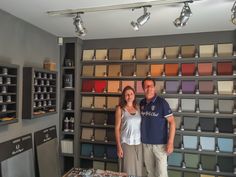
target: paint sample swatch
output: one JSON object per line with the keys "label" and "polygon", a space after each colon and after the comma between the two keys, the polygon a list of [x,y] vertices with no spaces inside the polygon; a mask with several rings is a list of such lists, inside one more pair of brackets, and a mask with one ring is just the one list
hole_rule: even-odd
{"label": "paint sample swatch", "polygon": [[181,105],[182,111],[187,112],[194,112],[196,107],[196,100],[194,99],[181,99]]}
{"label": "paint sample swatch", "polygon": [[121,74],[120,75],[121,71],[121,65],[117,64],[111,64],[113,65],[108,65],[108,76],[111,77],[119,77]]}
{"label": "paint sample swatch", "polygon": [[151,48],[151,59],[162,59],[164,54],[164,48]]}
{"label": "paint sample swatch", "polygon": [[82,76],[93,76],[94,72],[94,66],[92,65],[84,65],[82,69]]}
{"label": "paint sample swatch", "polygon": [[151,64],[151,75],[152,77],[161,76],[163,72],[164,68],[164,65],[162,64]]}
{"label": "paint sample swatch", "polygon": [[200,57],[213,57],[214,53],[214,45],[200,45],[199,48],[199,53]]}
{"label": "paint sample swatch", "polygon": [[105,60],[107,57],[107,50],[105,49],[98,49],[97,51],[96,49],[95,59],[98,60]]}
{"label": "paint sample swatch", "polygon": [[149,54],[149,48],[136,48],[136,59],[139,60],[143,60],[147,59],[147,58]]}
{"label": "paint sample swatch", "polygon": [[214,100],[210,99],[199,99],[199,108],[200,112],[202,112],[213,113],[214,111]]}
{"label": "paint sample swatch", "polygon": [[233,44],[231,43],[227,43],[229,44],[217,44],[217,46],[218,56],[223,57],[228,56],[232,56],[233,52]]}
{"label": "paint sample swatch", "polygon": [[121,60],[121,49],[109,49],[109,54],[108,59],[111,60]]}
{"label": "paint sample swatch", "polygon": [[94,56],[94,50],[83,50],[83,55],[82,60],[86,61],[87,60],[92,60]]}
{"label": "paint sample swatch", "polygon": [[233,66],[232,62],[218,62],[217,65],[217,74],[220,75],[232,75],[233,73]]}
{"label": "paint sample swatch", "polygon": [[234,85],[233,81],[217,81],[218,91],[219,94],[232,94],[234,86]]}
{"label": "paint sample swatch", "polygon": [[177,76],[178,74],[179,68],[178,70],[179,66],[178,64],[165,64],[165,75],[168,76]]}
{"label": "paint sample swatch", "polygon": [[165,52],[167,59],[174,59],[178,57],[179,53],[179,46],[174,46],[170,47],[165,47]]}
{"label": "paint sample swatch", "polygon": [[182,77],[183,76],[193,76],[195,72],[195,64],[193,63],[183,63],[181,66]]}
{"label": "paint sample swatch", "polygon": [[194,45],[190,45],[188,46],[181,46],[181,54],[182,58],[191,58],[195,56],[195,50],[196,50]]}
{"label": "paint sample swatch", "polygon": [[135,50],[133,49],[123,49],[122,52],[122,60],[132,60],[133,59]]}
{"label": "paint sample swatch", "polygon": [[214,91],[214,85],[213,81],[199,81],[199,93],[202,94],[212,94]]}
{"label": "paint sample swatch", "polygon": [[199,76],[203,76],[212,75],[213,70],[213,66],[212,63],[198,63],[198,72]]}

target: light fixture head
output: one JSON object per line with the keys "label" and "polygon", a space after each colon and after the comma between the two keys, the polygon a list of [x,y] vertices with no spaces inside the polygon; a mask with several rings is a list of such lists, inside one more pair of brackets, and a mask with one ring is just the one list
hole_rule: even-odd
{"label": "light fixture head", "polygon": [[176,27],[182,27],[186,25],[189,19],[192,14],[191,10],[188,4],[188,2],[186,2],[185,1],[184,6],[179,17],[175,19],[175,21],[173,22]]}
{"label": "light fixture head", "polygon": [[75,34],[80,37],[81,36],[85,36],[87,33],[87,31],[83,24],[82,18],[81,17],[79,13],[72,19],[74,20],[73,23],[75,27]]}
{"label": "light fixture head", "polygon": [[145,24],[150,18],[151,13],[149,12],[147,12],[147,7],[143,7],[144,11],[144,14],[137,19],[137,22],[133,21],[132,20],[131,25],[135,31],[139,30],[139,27]]}
{"label": "light fixture head", "polygon": [[231,11],[233,14],[231,16],[231,22],[236,25],[236,1],[235,1],[233,6],[231,10]]}

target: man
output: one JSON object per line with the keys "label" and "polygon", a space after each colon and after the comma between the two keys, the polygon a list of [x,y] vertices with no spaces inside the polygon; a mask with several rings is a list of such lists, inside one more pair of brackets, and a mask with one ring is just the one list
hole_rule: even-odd
{"label": "man", "polygon": [[[142,82],[142,86],[144,90],[145,97],[140,103],[140,110],[142,119],[141,126],[141,140],[143,144],[144,160],[147,172],[149,177],[168,177],[167,166],[167,155],[171,154],[174,148],[173,143],[174,145],[175,127],[175,120],[169,105],[165,99],[160,97],[156,95],[155,90],[155,80],[149,78],[145,78]],[[169,125],[169,133],[168,130],[168,123]]]}

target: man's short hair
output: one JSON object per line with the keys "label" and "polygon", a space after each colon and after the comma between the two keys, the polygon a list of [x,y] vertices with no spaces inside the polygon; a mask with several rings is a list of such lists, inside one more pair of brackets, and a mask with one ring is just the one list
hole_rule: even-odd
{"label": "man's short hair", "polygon": [[144,85],[145,81],[152,81],[155,87],[156,83],[154,79],[150,77],[146,77],[143,81],[142,79],[142,87],[144,90]]}

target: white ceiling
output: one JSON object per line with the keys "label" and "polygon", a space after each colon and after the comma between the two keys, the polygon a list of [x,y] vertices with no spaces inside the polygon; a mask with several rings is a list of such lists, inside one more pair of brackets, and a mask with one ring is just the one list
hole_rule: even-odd
{"label": "white ceiling", "polygon": [[[193,33],[200,32],[219,31],[232,30],[236,29],[236,25],[233,25],[230,20],[231,14],[231,9],[235,0],[201,0],[189,4],[193,14],[189,20],[188,24],[183,29],[176,28],[173,24],[173,20],[179,16],[183,6],[182,4],[165,6],[154,6],[147,11],[151,12],[151,19],[138,31],[134,31],[131,26],[130,22],[137,19],[143,12],[142,8],[133,11],[128,9],[122,10],[115,10],[111,11],[86,13],[81,16],[89,33],[81,39],[98,39],[111,38],[132,37],[141,36],[164,35],[172,34]],[[115,5],[122,4],[149,1],[147,0],[0,0],[0,8],[5,11],[36,26],[49,32],[57,36],[68,37],[74,37],[74,29],[72,17],[58,16],[51,16],[47,15],[47,11],[84,8]]]}

